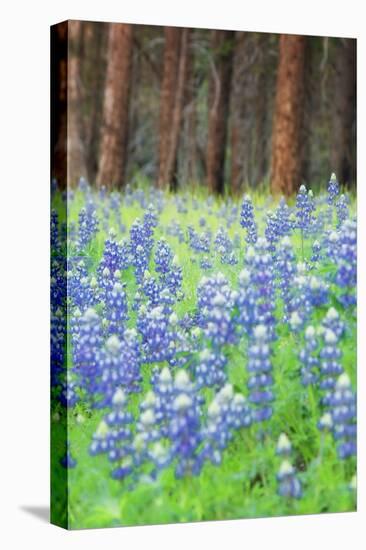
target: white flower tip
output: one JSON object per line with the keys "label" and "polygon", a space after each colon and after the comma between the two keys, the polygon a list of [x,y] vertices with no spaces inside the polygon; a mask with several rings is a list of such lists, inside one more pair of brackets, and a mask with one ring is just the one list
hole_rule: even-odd
{"label": "white flower tip", "polygon": [[179,389],[185,389],[190,386],[190,381],[188,373],[185,370],[181,369],[176,373],[174,383],[176,388]]}
{"label": "white flower tip", "polygon": [[123,388],[118,388],[115,392],[112,399],[112,404],[116,406],[120,406],[125,404],[127,398],[125,392],[121,389]]}
{"label": "white flower tip", "polygon": [[172,379],[172,377],[170,371],[168,367],[164,367],[161,372],[159,376],[159,381],[164,384],[166,384],[171,383]]}
{"label": "white flower tip", "polygon": [[337,389],[347,389],[351,387],[351,383],[350,378],[347,373],[344,373],[340,375],[337,381],[336,386]]}
{"label": "white flower tip", "polygon": [[106,342],[106,347],[109,352],[113,354],[117,353],[120,349],[121,345],[120,341],[117,335],[113,335],[109,337]]}
{"label": "white flower tip", "polygon": [[281,433],[278,440],[277,447],[277,451],[280,452],[289,452],[291,449],[291,443],[288,437],[285,433]]}
{"label": "white flower tip", "polygon": [[257,325],[254,330],[254,337],[259,340],[262,340],[266,338],[267,334],[267,329],[265,325]]}
{"label": "white flower tip", "polygon": [[149,409],[148,409],[142,413],[140,418],[141,422],[144,426],[150,426],[154,424],[155,422],[155,416],[153,410]]}
{"label": "white flower tip", "polygon": [[175,398],[173,405],[174,409],[180,411],[186,410],[188,408],[192,405],[192,399],[186,394],[182,393]]}

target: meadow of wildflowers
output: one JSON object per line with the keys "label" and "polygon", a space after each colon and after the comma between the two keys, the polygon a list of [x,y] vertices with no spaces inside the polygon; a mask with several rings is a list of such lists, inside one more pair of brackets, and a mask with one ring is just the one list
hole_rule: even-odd
{"label": "meadow of wildflowers", "polygon": [[93,191],[83,179],[75,190],[61,193],[53,183],[51,223],[51,353],[52,521],[75,528],[243,518],[356,510],[356,224],[354,200],[342,192],[334,174],[319,195],[302,185],[294,202],[254,195],[239,199],[207,197],[203,192],[169,194],[146,186],[126,187],[122,192]]}

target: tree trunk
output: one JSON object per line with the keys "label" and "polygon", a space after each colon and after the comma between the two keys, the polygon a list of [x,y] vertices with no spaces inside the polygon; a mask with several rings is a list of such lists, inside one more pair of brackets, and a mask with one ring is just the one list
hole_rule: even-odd
{"label": "tree trunk", "polygon": [[98,167],[98,154],[102,121],[103,96],[104,92],[106,68],[107,23],[82,22],[83,34],[82,77],[84,97],[83,122],[83,137],[86,149],[87,165],[89,177],[93,184],[96,179]]}
{"label": "tree trunk", "polygon": [[171,131],[170,142],[166,164],[166,180],[168,183],[177,182],[177,176],[174,172],[177,164],[177,155],[179,138],[181,126],[185,87],[187,70],[187,56],[189,33],[189,29],[182,29],[180,50],[175,99],[171,123]]}
{"label": "tree trunk", "polygon": [[236,34],[231,91],[231,104],[230,108],[231,114],[231,190],[234,195],[238,195],[241,189],[243,181],[243,150],[242,146],[244,139],[244,126],[243,121],[244,117],[245,101],[243,97],[243,57],[245,54],[246,32],[237,32]]}
{"label": "tree trunk", "polygon": [[110,24],[108,39],[108,60],[103,108],[103,120],[97,179],[98,186],[105,185],[109,187],[116,186],[120,188],[124,184],[127,154],[130,87],[132,56],[133,26],[128,24]]}
{"label": "tree trunk", "polygon": [[208,128],[207,153],[207,184],[210,192],[222,192],[224,187],[224,171],[226,148],[227,128],[233,56],[233,44],[235,35],[234,31],[213,30],[211,42],[213,52],[212,69],[209,84],[209,105]]}
{"label": "tree trunk", "polygon": [[335,110],[333,117],[333,138],[331,158],[331,170],[335,172],[340,182],[349,186],[356,183],[356,40],[352,39],[339,39],[338,48],[335,65],[335,79],[334,88],[335,98],[334,102]]}
{"label": "tree trunk", "polygon": [[67,154],[68,158],[67,165],[67,175],[68,185],[72,185],[76,184],[80,177],[88,178],[87,170],[85,148],[82,137],[82,96],[80,70],[81,36],[81,21],[68,21],[69,46],[68,61],[68,110],[67,133]]}
{"label": "tree trunk", "polygon": [[301,133],[303,117],[304,64],[305,50],[305,37],[293,35],[280,35],[279,62],[277,80],[272,142],[271,175],[271,189],[273,193],[279,193],[288,196],[294,193],[301,183]]}
{"label": "tree trunk", "polygon": [[[160,117],[159,140],[159,163],[157,185],[160,189],[166,186],[170,183],[168,172],[168,162],[170,147],[173,111],[175,106],[177,76],[182,29],[174,27],[165,27],[165,41],[163,67],[163,74],[160,101]],[[172,167],[169,167],[170,172]]]}

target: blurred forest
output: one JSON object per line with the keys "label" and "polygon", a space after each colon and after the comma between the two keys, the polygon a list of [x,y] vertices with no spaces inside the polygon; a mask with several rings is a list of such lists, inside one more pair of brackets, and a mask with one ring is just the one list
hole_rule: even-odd
{"label": "blurred forest", "polygon": [[259,186],[289,196],[303,183],[320,184],[333,170],[341,183],[351,187],[356,183],[356,40],[348,39],[186,28],[70,21],[53,26],[51,30],[51,119],[51,171],[61,187],[76,184],[80,177],[87,178],[91,185],[122,188],[125,184],[145,179],[161,188],[179,189],[189,185],[206,185],[210,192],[238,194]]}

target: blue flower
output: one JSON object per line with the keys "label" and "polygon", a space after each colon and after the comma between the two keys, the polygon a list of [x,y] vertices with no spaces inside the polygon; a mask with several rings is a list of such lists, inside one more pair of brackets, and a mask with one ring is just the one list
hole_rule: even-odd
{"label": "blue flower", "polygon": [[275,399],[271,388],[273,384],[272,371],[271,356],[267,329],[265,325],[259,325],[254,328],[253,334],[250,340],[248,352],[248,362],[247,369],[250,376],[247,384],[250,392],[249,401],[254,404],[255,409],[253,412],[253,420],[257,422],[261,422],[272,417],[272,408],[269,404]]}
{"label": "blue flower", "polygon": [[301,381],[304,386],[306,386],[317,383],[318,378],[318,371],[319,365],[318,350],[319,344],[316,331],[313,326],[308,326],[305,331],[305,346],[300,350],[299,357],[302,364],[301,373]]}
{"label": "blue flower", "polygon": [[255,243],[257,239],[257,227],[254,216],[254,211],[252,202],[250,197],[248,195],[244,197],[242,204],[241,211],[240,222],[241,226],[247,230],[246,241],[251,244]]}

